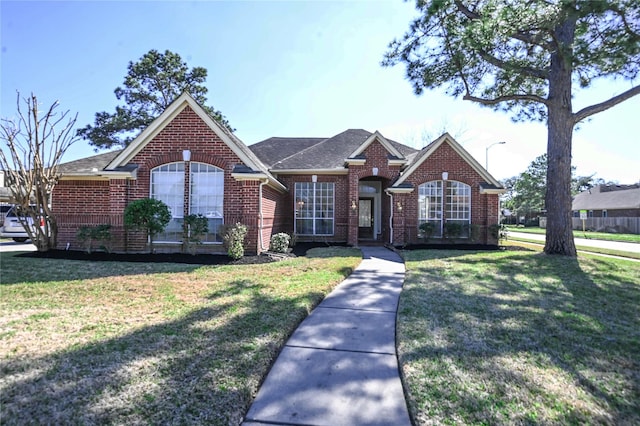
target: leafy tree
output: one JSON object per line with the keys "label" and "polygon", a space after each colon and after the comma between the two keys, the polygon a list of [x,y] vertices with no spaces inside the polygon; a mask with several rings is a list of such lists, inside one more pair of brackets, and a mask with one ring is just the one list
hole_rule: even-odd
{"label": "leafy tree", "polygon": [[[156,118],[184,91],[188,91],[200,105],[205,105],[208,90],[204,85],[208,71],[202,67],[189,68],[179,55],[168,50],[163,53],[152,49],[136,62],[129,62],[128,71],[122,87],[117,87],[114,92],[118,100],[124,101],[125,105],[117,106],[115,113],[99,112],[95,114],[95,123],[78,130],[78,134],[86,140],[98,150],[116,147],[125,147],[145,128]],[[233,131],[227,120],[220,111],[208,106],[203,107],[219,123]]]}
{"label": "leafy tree", "polygon": [[124,215],[124,223],[127,228],[144,231],[149,241],[149,246],[150,252],[153,252],[153,242],[156,235],[164,230],[170,221],[172,217],[169,207],[165,203],[160,200],[151,198],[144,198],[132,202],[125,208]]}
{"label": "leafy tree", "polygon": [[[547,173],[548,167],[547,154],[544,154],[534,159],[528,167],[526,171],[517,176],[506,179],[502,182],[507,191],[502,198],[502,205],[509,210],[527,215],[534,213],[536,214],[548,209],[545,198],[547,183]],[[574,195],[605,181],[602,179],[594,179],[594,175],[586,176],[575,176],[575,167],[571,166],[571,194]]]}
{"label": "leafy tree", "polygon": [[640,93],[640,86],[635,86],[617,95],[574,112],[572,102],[575,84],[585,89],[599,78],[622,78],[632,80],[638,75],[640,60],[640,3],[636,0],[539,0],[507,2],[503,0],[416,0],[416,6],[422,15],[414,20],[404,37],[391,43],[383,61],[385,67],[404,62],[407,66],[406,74],[418,95],[427,89],[445,86],[449,94],[500,110],[514,112],[514,120],[538,120],[547,122],[548,183],[546,193],[546,204],[548,211],[545,253],[576,256],[571,226],[571,154],[573,130],[576,124],[597,113],[608,109]]}
{"label": "leafy tree", "polygon": [[18,217],[38,251],[47,251],[57,246],[58,228],[56,218],[50,207],[50,199],[51,193],[59,178],[59,168],[63,155],[78,139],[72,130],[75,124],[77,116],[67,118],[68,112],[56,112],[59,102],[55,102],[47,109],[40,110],[37,98],[34,94],[22,100],[27,110],[21,109],[20,95],[17,94],[17,120],[2,119],[0,126],[0,139],[4,145],[0,150],[0,169],[4,171],[12,197],[18,207],[19,213]]}
{"label": "leafy tree", "polygon": [[545,197],[547,182],[547,158],[546,154],[538,157],[530,164],[526,171],[521,174],[515,183],[514,188],[515,195],[512,200],[512,208],[517,211],[527,214],[533,212],[540,213],[545,207]]}

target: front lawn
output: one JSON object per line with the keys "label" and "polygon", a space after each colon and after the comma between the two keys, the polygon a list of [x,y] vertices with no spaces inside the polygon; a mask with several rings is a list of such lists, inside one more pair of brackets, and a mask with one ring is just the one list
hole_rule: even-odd
{"label": "front lawn", "polygon": [[640,424],[640,263],[630,261],[593,257],[573,259],[527,251],[473,252],[433,250],[406,252],[408,274],[400,302],[398,330],[399,356],[404,379],[408,386],[409,402],[416,424]]}
{"label": "front lawn", "polygon": [[311,250],[307,256],[270,264],[230,266],[73,261],[66,260],[23,258],[3,252],[0,303],[0,402],[3,424],[239,424],[283,342],[314,306],[359,264],[362,254],[356,249],[329,248]]}

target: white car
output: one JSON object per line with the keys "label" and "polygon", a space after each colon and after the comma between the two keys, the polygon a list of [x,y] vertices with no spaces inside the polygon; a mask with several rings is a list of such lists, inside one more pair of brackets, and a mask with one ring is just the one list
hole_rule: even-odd
{"label": "white car", "polygon": [[[25,242],[30,238],[18,216],[16,206],[12,206],[6,214],[3,227],[0,230],[0,237],[11,238],[17,242]],[[33,226],[33,219],[29,217],[25,217],[24,220],[26,220],[29,226]],[[41,219],[40,227],[44,225],[44,219]]]}

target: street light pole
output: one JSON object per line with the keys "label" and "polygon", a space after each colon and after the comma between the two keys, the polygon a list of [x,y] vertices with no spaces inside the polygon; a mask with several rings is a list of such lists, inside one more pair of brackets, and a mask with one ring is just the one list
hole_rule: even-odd
{"label": "street light pole", "polygon": [[495,145],[501,145],[507,143],[504,141],[498,141],[500,142],[496,142],[486,147],[485,156],[485,168],[488,172],[488,152],[491,147]]}

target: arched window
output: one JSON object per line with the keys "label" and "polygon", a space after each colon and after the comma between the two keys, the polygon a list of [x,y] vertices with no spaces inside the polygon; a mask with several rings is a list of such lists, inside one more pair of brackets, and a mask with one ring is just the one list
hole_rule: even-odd
{"label": "arched window", "polygon": [[154,168],[151,172],[151,197],[161,200],[168,205],[171,211],[172,218],[165,231],[156,237],[156,242],[181,242],[183,237],[183,227],[186,201],[188,206],[187,213],[192,214],[201,214],[208,219],[208,233],[202,238],[202,242],[221,243],[222,239],[218,232],[220,227],[223,223],[224,173],[222,169],[207,164],[195,162],[190,163],[189,188],[185,195],[185,167],[183,162],[176,162]]}
{"label": "arched window", "polygon": [[208,219],[208,234],[201,240],[204,242],[222,242],[222,237],[218,231],[223,223],[224,213],[223,209],[224,189],[224,174],[223,170],[217,167],[202,163],[195,162],[191,163],[189,205],[189,210],[190,214],[201,214]]}
{"label": "arched window", "polygon": [[418,217],[419,235],[424,236],[428,234],[433,237],[442,237],[446,223],[460,225],[462,232],[460,237],[468,237],[470,232],[471,212],[471,187],[461,182],[436,180],[424,183],[419,186]]}
{"label": "arched window", "polygon": [[185,170],[183,162],[177,162],[163,165],[152,169],[151,174],[150,196],[167,204],[172,214],[172,218],[164,231],[156,236],[156,242],[178,242],[182,240],[182,230],[184,214],[184,186]]}

